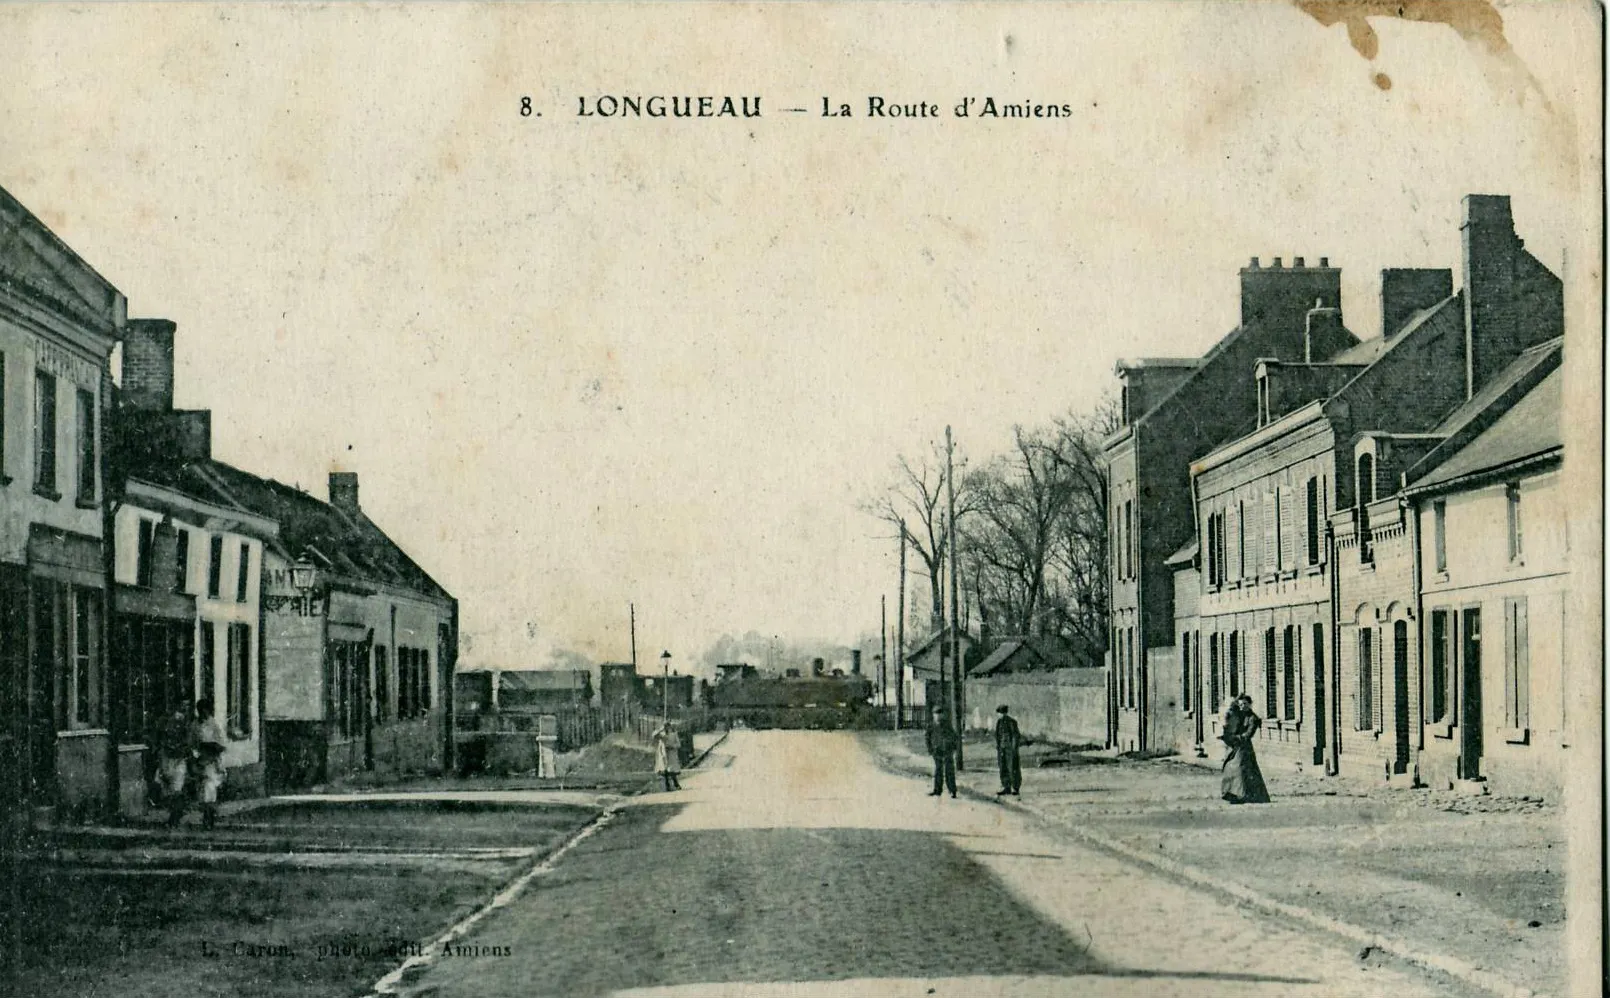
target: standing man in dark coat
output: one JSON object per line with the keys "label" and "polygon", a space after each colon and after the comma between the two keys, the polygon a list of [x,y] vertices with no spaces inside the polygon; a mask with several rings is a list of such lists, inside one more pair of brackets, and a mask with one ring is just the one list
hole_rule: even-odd
{"label": "standing man in dark coat", "polygon": [[1009,717],[1008,706],[1003,704],[996,708],[999,716],[995,729],[995,737],[1001,785],[997,795],[1020,795],[1021,773],[1019,750],[1021,739],[1019,727],[1015,719]]}
{"label": "standing man in dark coat", "polygon": [[929,796],[940,796],[947,786],[952,799],[957,796],[955,765],[956,736],[941,708],[934,708],[925,734],[927,748],[934,762],[934,787]]}

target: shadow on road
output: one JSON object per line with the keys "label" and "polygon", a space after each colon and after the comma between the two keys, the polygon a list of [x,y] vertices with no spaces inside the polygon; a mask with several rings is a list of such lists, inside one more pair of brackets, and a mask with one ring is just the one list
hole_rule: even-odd
{"label": "shadow on road", "polygon": [[985,869],[938,834],[901,830],[815,828],[733,829],[660,834],[662,825],[682,809],[678,804],[625,809],[608,831],[577,847],[555,871],[470,940],[472,952],[494,955],[443,960],[431,974],[432,995],[512,993],[595,995],[630,989],[775,981],[817,982],[903,978],[956,978],[1001,975],[1202,978],[1234,982],[1311,983],[1303,979],[1224,973],[1168,973],[1104,966],[1077,940],[1018,901]]}

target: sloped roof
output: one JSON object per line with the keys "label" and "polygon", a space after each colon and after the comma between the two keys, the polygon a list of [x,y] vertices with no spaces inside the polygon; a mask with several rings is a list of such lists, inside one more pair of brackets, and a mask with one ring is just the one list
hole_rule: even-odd
{"label": "sloped roof", "polygon": [[1529,459],[1543,456],[1562,450],[1563,372],[1557,368],[1511,407],[1490,426],[1424,476],[1411,485],[1410,492],[1431,490],[1483,472],[1499,470]]}
{"label": "sloped roof", "polygon": [[275,520],[280,524],[279,548],[292,559],[305,555],[320,566],[352,581],[389,584],[442,600],[453,598],[363,513],[344,511],[295,488],[210,459],[184,460],[145,460],[129,472],[130,477],[161,485],[225,506]]}
{"label": "sloped roof", "polygon": [[1078,663],[1076,652],[1058,639],[1026,637],[1004,640],[969,673],[974,676],[1036,669],[1054,670],[1076,667]]}
{"label": "sloped roof", "polygon": [[500,671],[499,676],[500,689],[504,691],[574,691],[590,686],[590,673],[586,670],[520,670],[516,671]]}
{"label": "sloped roof", "polygon": [[1405,334],[1418,328],[1458,296],[1454,294],[1427,308],[1415,311],[1395,332],[1365,340],[1331,358],[1329,363],[1344,365],[1352,364],[1371,365]]}
{"label": "sloped roof", "polygon": [[1563,352],[1563,338],[1557,338],[1524,350],[1518,358],[1501,371],[1479,390],[1466,402],[1452,412],[1433,432],[1452,436],[1471,422],[1541,366],[1557,359],[1554,355]]}
{"label": "sloped roof", "polygon": [[1194,537],[1167,558],[1164,563],[1167,566],[1189,565],[1194,562],[1199,552],[1199,540]]}

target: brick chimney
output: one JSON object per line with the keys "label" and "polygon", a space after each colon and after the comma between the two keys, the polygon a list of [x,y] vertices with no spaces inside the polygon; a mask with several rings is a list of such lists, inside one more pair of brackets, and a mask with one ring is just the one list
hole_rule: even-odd
{"label": "brick chimney", "polygon": [[1563,334],[1563,286],[1560,279],[1529,254],[1516,234],[1508,195],[1466,195],[1462,228],[1463,244],[1467,398],[1474,394],[1526,348]]}
{"label": "brick chimney", "polygon": [[1451,296],[1453,292],[1453,275],[1450,269],[1408,268],[1388,268],[1381,271],[1382,337],[1390,338],[1398,333],[1415,313],[1433,306]]}
{"label": "brick chimney", "polygon": [[354,512],[360,511],[358,474],[351,472],[329,472],[329,501],[331,505],[343,510]]}
{"label": "brick chimney", "polygon": [[1261,267],[1255,256],[1248,266],[1241,269],[1241,325],[1258,326],[1281,337],[1282,341],[1293,345],[1293,354],[1303,341],[1306,331],[1306,315],[1314,307],[1340,308],[1340,270],[1329,266],[1328,258],[1321,258],[1318,266],[1310,267],[1299,256],[1292,267],[1285,267],[1277,257],[1271,267]]}
{"label": "brick chimney", "polygon": [[173,406],[174,380],[174,340],[176,323],[165,319],[130,319],[125,326],[122,363],[122,402],[125,407],[145,411],[170,411]]}

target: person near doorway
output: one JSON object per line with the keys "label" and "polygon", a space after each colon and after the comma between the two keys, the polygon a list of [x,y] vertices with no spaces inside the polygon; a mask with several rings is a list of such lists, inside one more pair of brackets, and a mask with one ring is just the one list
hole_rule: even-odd
{"label": "person near doorway", "polygon": [[661,776],[665,791],[680,790],[679,774],[681,769],[680,754],[680,739],[670,723],[666,721],[654,734],[655,758],[655,773]]}
{"label": "person near doorway", "polygon": [[929,796],[940,796],[947,787],[952,798],[957,797],[957,788],[955,766],[956,734],[941,709],[935,708],[932,713],[925,735],[926,746],[934,763],[934,786]]}
{"label": "person near doorway", "polygon": [[219,792],[225,780],[225,767],[223,761],[227,740],[222,728],[216,719],[214,705],[210,700],[204,699],[197,702],[198,727],[196,736],[198,765],[197,791],[202,813],[202,825],[209,830],[217,823]]}
{"label": "person near doorway", "polygon": [[1019,752],[1021,740],[1020,729],[1015,719],[1010,716],[1008,705],[997,706],[998,719],[994,731],[996,744],[1001,786],[996,795],[1020,795],[1021,771]]}
{"label": "person near doorway", "polygon": [[196,731],[190,706],[187,702],[177,705],[160,733],[157,749],[157,782],[163,807],[168,811],[167,827],[173,828],[179,825],[188,806],[187,785],[191,763],[196,751]]}
{"label": "person near doorway", "polygon": [[1270,798],[1254,752],[1254,739],[1261,726],[1261,718],[1253,711],[1251,696],[1243,692],[1232,701],[1226,713],[1219,738],[1225,743],[1227,751],[1222,767],[1221,792],[1224,799],[1232,804],[1255,803],[1270,803]]}

